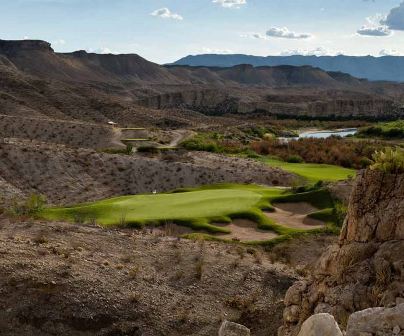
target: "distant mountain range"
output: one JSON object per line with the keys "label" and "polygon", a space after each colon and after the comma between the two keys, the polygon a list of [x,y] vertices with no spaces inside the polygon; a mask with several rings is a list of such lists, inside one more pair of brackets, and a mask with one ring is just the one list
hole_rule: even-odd
{"label": "distant mountain range", "polygon": [[0,65],[7,66],[8,70],[15,70],[43,78],[65,81],[116,83],[136,83],[144,86],[152,84],[167,85],[216,85],[220,87],[239,85],[255,85],[275,87],[294,86],[309,86],[322,88],[357,89],[368,90],[368,84],[364,81],[340,72],[327,72],[315,67],[307,66],[291,66],[285,65],[273,67],[265,66],[256,67],[244,64],[230,67],[197,67],[173,65],[162,66],[148,61],[136,54],[124,54],[120,55],[88,53],[82,50],[69,53],[55,53],[49,42],[32,40],[14,41],[0,40]]}
{"label": "distant mountain range", "polygon": [[68,53],[55,53],[49,42],[32,40],[14,41],[0,40],[0,114],[6,114],[92,121],[113,121],[132,123],[133,118],[140,115],[145,119],[154,120],[155,110],[175,109],[196,111],[206,115],[251,114],[298,118],[355,118],[382,119],[397,118],[404,113],[404,85],[390,82],[373,82],[341,72],[323,70],[318,67],[285,65],[277,66],[255,66],[244,64],[227,67],[172,65],[161,66],[134,54],[120,55],[88,53],[84,50]]}
{"label": "distant mountain range", "polygon": [[362,78],[374,81],[387,81],[404,82],[404,57],[394,56],[375,57],[369,56],[346,56],[342,55],[336,56],[304,56],[300,55],[290,56],[270,56],[264,57],[239,54],[220,55],[214,54],[202,54],[204,55],[187,56],[175,62],[174,65],[202,66],[217,67],[231,67],[242,64],[249,64],[255,66],[277,66],[281,65],[304,66],[306,65],[320,68],[326,71],[334,71],[347,73],[358,78]]}

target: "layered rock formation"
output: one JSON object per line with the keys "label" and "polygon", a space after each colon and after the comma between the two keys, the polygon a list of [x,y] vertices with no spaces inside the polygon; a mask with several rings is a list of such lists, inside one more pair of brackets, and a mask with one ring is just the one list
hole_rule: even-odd
{"label": "layered rock formation", "polygon": [[285,297],[284,324],[279,331],[280,336],[297,335],[303,322],[313,314],[322,313],[328,313],[334,316],[341,328],[345,329],[349,318],[352,313],[372,307],[393,307],[403,302],[404,296],[404,174],[390,174],[379,171],[366,170],[359,175],[350,199],[348,214],[340,236],[339,244],[330,247],[318,261],[317,270],[310,280],[297,282],[289,289]]}

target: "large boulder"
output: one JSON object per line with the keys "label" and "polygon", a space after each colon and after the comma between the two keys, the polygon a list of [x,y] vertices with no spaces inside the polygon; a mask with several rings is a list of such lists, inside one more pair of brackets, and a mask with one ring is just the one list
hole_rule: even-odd
{"label": "large boulder", "polygon": [[400,335],[404,335],[404,304],[402,304],[392,308],[385,308],[381,307],[377,308],[371,308],[354,313],[349,317],[346,336],[352,336],[375,335],[381,336]]}
{"label": "large boulder", "polygon": [[233,322],[225,321],[224,321],[221,326],[219,330],[219,336],[250,336],[250,330],[246,327],[242,325]]}
{"label": "large boulder", "polygon": [[329,314],[325,313],[321,313],[319,314],[313,315],[308,319],[304,322],[298,336],[341,336],[343,335],[340,329],[333,316]]}

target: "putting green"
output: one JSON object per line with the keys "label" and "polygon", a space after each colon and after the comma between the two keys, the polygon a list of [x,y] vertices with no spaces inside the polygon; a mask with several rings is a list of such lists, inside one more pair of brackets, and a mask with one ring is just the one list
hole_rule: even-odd
{"label": "putting green", "polygon": [[[81,216],[83,220],[95,219],[99,224],[106,225],[117,225],[124,221],[128,224],[145,224],[148,222],[162,222],[170,220],[181,221],[209,221],[240,212],[247,212],[258,205],[263,197],[262,193],[256,191],[252,188],[241,188],[239,189],[208,189],[177,193],[146,195],[125,196],[67,208],[51,208],[44,210],[41,216],[48,219],[59,219],[74,220]],[[282,191],[276,190],[274,196]]]}
{"label": "putting green", "polygon": [[356,171],[352,169],[345,168],[338,166],[324,164],[304,163],[290,163],[274,159],[265,158],[264,162],[271,166],[280,168],[303,177],[304,178],[311,182],[324,181],[336,181],[348,179],[351,176],[356,176]]}
{"label": "putting green", "polygon": [[[104,226],[130,226],[141,227],[145,225],[161,225],[168,222],[172,222],[189,227],[197,231],[201,230],[211,233],[231,233],[227,226],[215,225],[215,223],[231,223],[234,218],[248,219],[256,223],[258,229],[269,230],[284,238],[289,237],[294,234],[319,231],[294,229],[276,223],[264,214],[263,210],[272,211],[271,201],[281,202],[284,198],[287,202],[291,196],[296,197],[289,190],[252,185],[222,184],[223,185],[205,186],[195,189],[183,189],[170,193],[126,196],[108,199],[91,203],[61,208],[47,208],[40,212],[39,217],[50,220],[65,220],[75,222],[95,222]],[[306,202],[315,201],[318,197],[318,191],[301,194]],[[320,208],[333,206],[328,204],[321,204]],[[296,198],[297,202],[302,201]]]}

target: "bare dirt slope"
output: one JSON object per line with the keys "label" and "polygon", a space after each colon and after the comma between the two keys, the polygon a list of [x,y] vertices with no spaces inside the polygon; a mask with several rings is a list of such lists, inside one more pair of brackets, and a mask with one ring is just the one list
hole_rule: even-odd
{"label": "bare dirt slope", "polygon": [[129,231],[108,231],[100,228],[59,223],[25,222],[16,222],[2,218],[0,222],[0,325],[1,335],[7,336],[56,335],[76,336],[99,335],[134,335],[151,336],[216,335],[222,319],[237,321],[250,327],[255,336],[275,335],[281,321],[282,307],[282,296],[297,277],[288,267],[271,263],[264,253],[239,246],[193,241],[157,236],[153,234]]}
{"label": "bare dirt slope", "polygon": [[5,181],[4,190],[0,190],[2,197],[13,198],[12,190],[17,190],[24,194],[37,193],[45,195],[50,203],[59,204],[68,204],[106,198],[121,195],[145,193],[170,191],[182,187],[189,187],[226,182],[241,183],[254,183],[270,185],[276,183],[284,185],[291,185],[296,176],[278,169],[271,168],[263,164],[241,159],[234,161],[230,158],[219,158],[220,166],[213,159],[210,163],[206,160],[202,163],[192,161],[178,162],[166,159],[162,160],[158,157],[115,155],[98,152],[90,149],[81,149],[32,141],[10,140],[0,142],[0,177]]}
{"label": "bare dirt slope", "polygon": [[70,147],[89,148],[96,148],[100,149],[109,148],[119,148],[125,146],[118,141],[120,137],[119,130],[105,124],[105,125],[75,121],[58,120],[46,118],[23,117],[4,115],[0,115],[0,138],[16,138],[27,139],[66,145]]}

